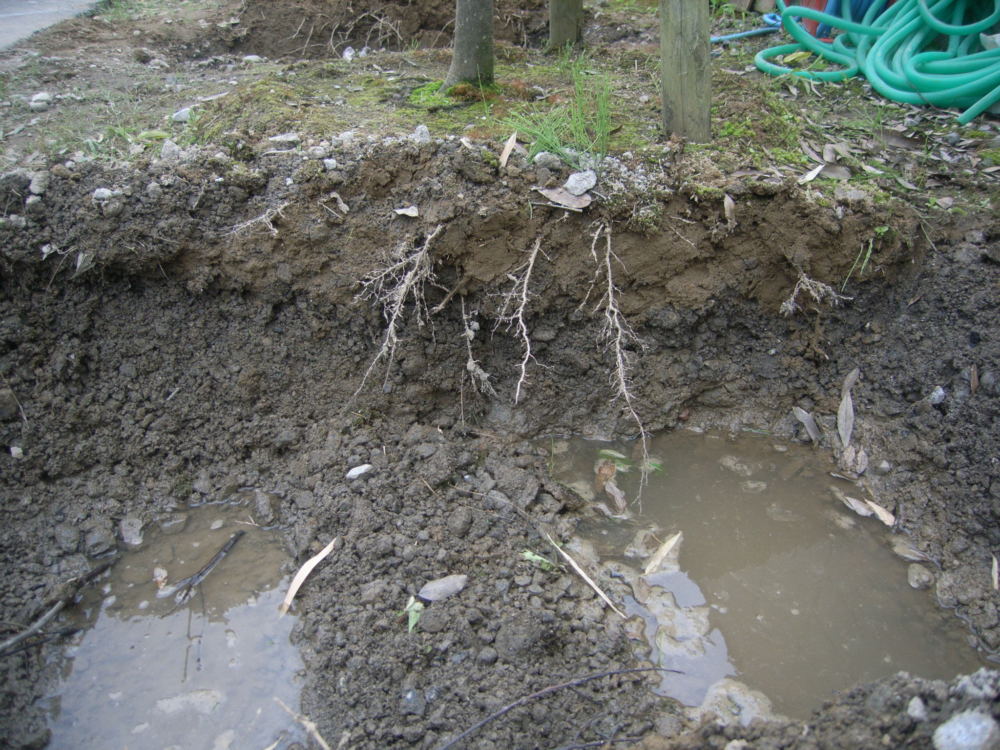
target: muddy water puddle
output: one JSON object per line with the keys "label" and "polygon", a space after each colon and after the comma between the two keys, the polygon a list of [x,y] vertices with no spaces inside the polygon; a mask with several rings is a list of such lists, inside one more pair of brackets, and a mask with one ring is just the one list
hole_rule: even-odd
{"label": "muddy water puddle", "polygon": [[[651,452],[662,465],[662,472],[651,473],[642,495],[642,514],[582,524],[580,534],[593,545],[602,561],[602,577],[626,581],[632,593],[625,601],[629,632],[641,657],[684,673],[664,675],[660,692],[693,707],[702,703],[712,687],[728,677],[765,694],[777,712],[803,718],[838,691],[903,670],[928,678],[948,678],[974,671],[985,664],[968,644],[964,628],[954,616],[936,606],[929,592],[911,587],[907,574],[930,581],[936,570],[931,562],[914,571],[889,549],[886,525],[854,514],[831,492],[831,484],[847,494],[861,495],[859,487],[830,477],[830,468],[810,449],[751,435],[733,437],[683,431],[661,435],[651,442]],[[593,488],[609,458],[618,464],[614,481],[632,500],[639,484],[636,464],[620,446],[583,441],[555,444],[554,469],[559,479],[614,509],[613,498]],[[671,538],[675,540],[665,559],[644,575],[652,553]],[[752,704],[755,697],[748,692],[735,703]]]}
{"label": "muddy water puddle", "polygon": [[[67,651],[58,688],[50,700],[51,748],[110,750],[117,748],[281,748],[304,739],[300,726],[274,699],[281,699],[292,711],[298,711],[301,658],[288,639],[296,618],[277,614],[287,583],[287,557],[275,532],[251,525],[246,508],[232,505],[206,505],[162,519],[142,530],[142,545],[124,555],[72,613],[82,630]],[[188,584],[232,540],[231,547],[197,585]]]}

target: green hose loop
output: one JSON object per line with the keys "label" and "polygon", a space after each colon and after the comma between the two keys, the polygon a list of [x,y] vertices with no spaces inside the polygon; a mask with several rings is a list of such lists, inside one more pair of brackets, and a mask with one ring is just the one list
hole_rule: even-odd
{"label": "green hose loop", "polygon": [[[772,75],[792,75],[818,81],[838,81],[862,73],[878,93],[894,101],[918,105],[965,108],[957,122],[966,124],[1000,101],[1000,49],[984,50],[979,35],[1000,23],[1000,0],[899,0],[883,10],[887,0],[875,0],[860,21],[851,18],[850,2],[842,2],[840,16],[776,0],[784,27],[795,42],[763,50],[754,57],[757,68]],[[773,63],[774,58],[802,50],[811,52],[835,69],[799,70]],[[816,39],[797,22],[798,17],[810,19],[842,31],[830,42]]]}

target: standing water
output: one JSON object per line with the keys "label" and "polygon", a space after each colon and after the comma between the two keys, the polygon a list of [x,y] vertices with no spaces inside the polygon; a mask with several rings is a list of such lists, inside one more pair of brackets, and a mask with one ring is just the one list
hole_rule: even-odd
{"label": "standing water", "polygon": [[[208,505],[160,519],[137,550],[125,553],[95,590],[88,593],[78,611],[83,630],[69,649],[60,684],[51,701],[51,748],[80,750],[122,748],[281,748],[304,738],[301,729],[275,699],[283,701],[293,712],[298,710],[297,674],[302,668],[301,658],[288,639],[295,617],[279,618],[278,607],[288,583],[281,570],[288,560],[275,533],[253,525],[244,507]],[[196,587],[187,592],[176,584],[197,573],[238,534],[236,542]]]}
{"label": "standing water", "polygon": [[[908,581],[908,564],[894,554],[886,540],[888,529],[875,518],[858,517],[836,495],[861,495],[861,489],[830,476],[829,469],[811,450],[749,435],[732,440],[718,435],[676,431],[653,439],[649,451],[662,465],[643,490],[640,518],[612,518],[581,526],[581,534],[592,542],[606,562],[604,574],[627,581],[634,593],[625,600],[631,634],[641,643],[640,654],[685,674],[666,674],[659,691],[688,705],[700,705],[712,684],[728,676],[765,693],[779,713],[803,718],[838,690],[905,670],[927,678],[950,678],[983,666],[958,619],[936,606],[928,592],[914,589]],[[555,446],[554,468],[560,480],[592,496],[595,477],[615,446],[578,441]],[[636,468],[622,455],[615,481],[633,497],[637,484]],[[651,553],[676,535],[676,542],[667,560],[650,575],[643,574]],[[936,569],[929,561],[909,575],[928,584]],[[594,499],[612,504],[600,490]]]}

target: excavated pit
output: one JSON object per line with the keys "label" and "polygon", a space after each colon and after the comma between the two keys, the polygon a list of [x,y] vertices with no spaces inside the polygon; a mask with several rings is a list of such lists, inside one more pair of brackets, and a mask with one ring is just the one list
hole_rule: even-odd
{"label": "excavated pit", "polygon": [[[620,671],[638,666],[622,624],[577,576],[536,566],[522,551],[549,552],[540,530],[567,541],[590,508],[551,476],[545,436],[634,439],[639,419],[648,431],[690,426],[764,430],[784,440],[809,441],[791,407],[814,413],[826,436],[816,450],[833,456],[842,381],[857,366],[854,436],[873,466],[856,481],[895,514],[896,529],[933,566],[936,599],[962,621],[983,658],[993,658],[1000,640],[990,558],[996,549],[1000,472],[996,464],[998,375],[996,219],[984,228],[941,227],[931,249],[906,211],[891,214],[847,190],[831,205],[780,179],[732,179],[698,191],[685,187],[704,165],[667,147],[656,159],[608,162],[601,176],[605,198],[584,216],[528,203],[535,172],[517,156],[502,174],[487,148],[448,141],[387,140],[335,147],[339,169],[332,175],[301,155],[251,162],[194,150],[175,162],[155,160],[115,172],[86,163],[53,175],[42,200],[27,203],[29,176],[12,172],[1,177],[3,293],[0,327],[3,601],[4,621],[28,624],[61,585],[116,552],[123,517],[152,518],[257,487],[277,498],[266,509],[298,564],[338,535],[344,542],[303,588],[293,638],[306,664],[301,708],[330,743],[353,747],[440,746],[499,708],[537,690],[602,671],[615,674],[528,703],[479,729],[474,747],[547,747],[648,734],[644,746],[721,746],[734,737],[798,744],[802,726],[782,721],[724,728],[650,692],[656,676]],[[812,746],[849,747],[926,742],[941,723],[962,709],[992,710],[996,673],[952,684],[899,675],[841,694],[810,720]],[[40,699],[55,683],[62,645],[53,641],[4,657],[3,733],[10,747],[44,747],[47,729]],[[435,279],[405,305],[395,350],[362,380],[385,338],[383,311],[358,298],[362,280],[425,247]],[[777,313],[801,274],[840,287],[863,245],[887,224],[863,284],[852,280],[839,307],[800,298],[801,308],[789,317]],[[625,342],[634,417],[615,394],[614,349],[602,332],[608,247],[616,300],[638,339]],[[503,321],[502,301],[539,240],[524,316],[531,348],[523,397],[514,404],[525,344]],[[461,594],[427,607],[414,633],[408,633],[401,609],[424,582],[453,573],[470,576]],[[498,394],[480,394],[468,366],[470,354]],[[346,472],[365,463],[373,469],[354,480]],[[726,219],[726,195],[736,203],[735,223]],[[418,205],[417,219],[394,211]]]}

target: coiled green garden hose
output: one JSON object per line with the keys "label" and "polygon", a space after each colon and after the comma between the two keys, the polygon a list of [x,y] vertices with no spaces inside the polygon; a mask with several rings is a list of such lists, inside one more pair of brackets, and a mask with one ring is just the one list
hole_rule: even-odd
{"label": "coiled green garden hose", "polygon": [[[877,92],[894,101],[912,104],[964,108],[957,121],[965,125],[1000,100],[1000,49],[983,49],[979,35],[1000,23],[1000,0],[929,0],[899,0],[882,12],[886,0],[875,0],[859,22],[850,18],[850,3],[841,3],[843,18],[804,6],[787,6],[783,0],[776,0],[784,27],[797,42],[765,49],[756,55],[755,62],[759,70],[775,75],[790,74],[820,81],[838,81],[863,73]],[[772,58],[801,50],[807,50],[840,68],[820,71],[791,69],[771,62]],[[829,42],[815,38],[796,21],[796,17],[807,18],[841,29],[842,33]]]}

